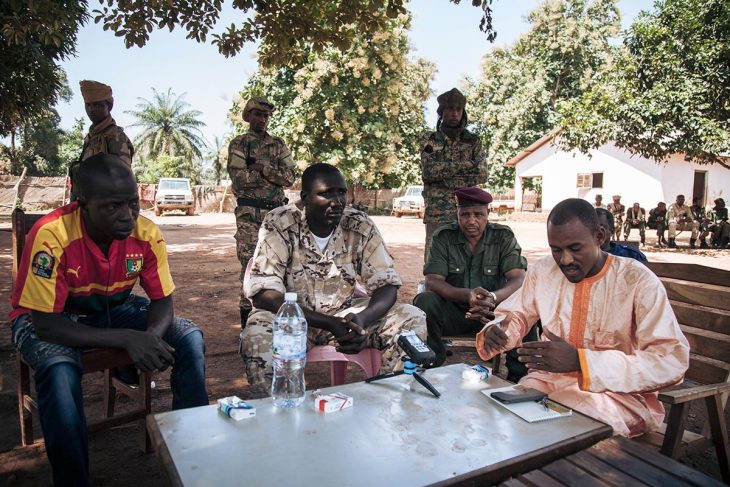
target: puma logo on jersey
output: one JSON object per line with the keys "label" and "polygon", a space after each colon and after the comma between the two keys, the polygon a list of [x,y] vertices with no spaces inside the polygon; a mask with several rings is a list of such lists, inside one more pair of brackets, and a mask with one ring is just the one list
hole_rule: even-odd
{"label": "puma logo on jersey", "polygon": [[77,279],[79,276],[79,272],[81,265],[79,265],[79,266],[74,269],[75,268],[70,268],[66,269],[66,273],[73,274]]}

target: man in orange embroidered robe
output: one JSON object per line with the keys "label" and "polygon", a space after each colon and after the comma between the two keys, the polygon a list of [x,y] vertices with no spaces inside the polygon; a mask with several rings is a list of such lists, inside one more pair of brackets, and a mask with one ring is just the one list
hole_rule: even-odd
{"label": "man in orange embroidered robe", "polygon": [[[519,383],[547,393],[550,398],[611,425],[617,435],[634,436],[656,429],[664,419],[664,410],[657,397],[657,391],[681,381],[689,362],[689,344],[680,329],[661,282],[647,267],[631,259],[610,255],[600,250],[605,231],[598,224],[596,214],[590,203],[580,199],[567,199],[558,204],[548,218],[548,239],[552,254],[529,266],[523,287],[495,308],[495,315],[506,317],[501,324],[487,324],[477,337],[477,350],[482,359],[487,360],[502,351],[518,347],[519,360],[525,363],[530,372]],[[544,329],[542,341],[522,343],[522,338],[539,318]]]}

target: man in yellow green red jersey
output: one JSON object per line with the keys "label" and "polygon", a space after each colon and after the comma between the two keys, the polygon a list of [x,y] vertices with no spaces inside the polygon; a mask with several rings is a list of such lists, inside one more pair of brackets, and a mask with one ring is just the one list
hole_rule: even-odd
{"label": "man in yellow green red jersey", "polygon": [[[41,423],[48,457],[52,467],[54,485],[89,485],[88,445],[81,387],[80,353],[83,348],[121,348],[126,350],[137,369],[145,371],[163,370],[170,366],[174,409],[208,405],[204,373],[204,346],[202,332],[190,321],[174,316],[172,297],[174,286],[170,275],[164,238],[156,224],[139,215],[137,187],[132,171],[117,155],[98,154],[81,163],[74,183],[78,189],[78,200],[51,212],[36,223],[28,235],[11,301],[12,340],[14,345],[33,369]],[[130,294],[138,279],[148,298]]]}

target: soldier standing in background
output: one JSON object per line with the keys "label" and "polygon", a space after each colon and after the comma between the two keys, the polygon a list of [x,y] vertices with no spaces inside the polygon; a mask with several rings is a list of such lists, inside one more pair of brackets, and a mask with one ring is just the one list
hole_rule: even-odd
{"label": "soldier standing in background", "polygon": [[425,206],[424,224],[426,225],[426,237],[424,257],[427,261],[432,236],[437,227],[456,221],[456,204],[453,194],[456,188],[478,186],[487,182],[488,176],[487,164],[479,137],[465,129],[468,121],[465,108],[466,98],[458,89],[454,88],[438,96],[438,119],[435,132],[427,132],[420,143],[421,151],[421,170],[424,187],[423,195]]}
{"label": "soldier standing in background", "polygon": [[[100,82],[88,80],[81,80],[80,85],[81,94],[84,100],[86,113],[92,123],[87,134],[84,139],[82,150],[78,160],[72,163],[68,170],[71,184],[77,167],[83,161],[96,154],[103,153],[116,155],[124,162],[131,167],[134,150],[132,143],[125,133],[122,127],[117,126],[115,121],[110,114],[114,103],[111,87]],[[75,199],[72,188],[71,200]]]}
{"label": "soldier standing in background", "polygon": [[[249,129],[246,134],[235,137],[230,143],[227,169],[231,179],[232,190],[237,199],[237,205],[235,212],[237,231],[235,235],[238,258],[241,264],[240,280],[242,284],[248,262],[253,255],[257,242],[259,230],[264,217],[268,211],[287,203],[283,189],[290,186],[294,180],[294,163],[290,151],[282,139],[270,135],[267,131],[269,120],[275,106],[264,97],[252,97],[246,104],[243,111],[243,120],[249,123]],[[252,308],[251,302],[245,297],[241,287],[240,292],[240,304],[241,326],[245,327],[246,321]]]}
{"label": "soldier standing in background", "polygon": [[621,229],[623,228],[623,222],[626,210],[625,205],[621,204],[621,195],[612,195],[613,202],[607,205],[606,209],[612,213],[614,220],[614,227],[615,231],[613,240],[618,241],[620,240]]}

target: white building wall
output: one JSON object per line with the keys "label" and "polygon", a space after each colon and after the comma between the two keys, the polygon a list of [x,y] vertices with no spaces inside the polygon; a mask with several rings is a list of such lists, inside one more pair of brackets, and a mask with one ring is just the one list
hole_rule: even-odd
{"label": "white building wall", "polygon": [[[579,197],[593,203],[596,194],[603,194],[604,205],[610,202],[613,194],[622,195],[621,202],[627,206],[637,202],[648,211],[661,200],[669,204],[675,200],[677,194],[685,194],[687,201],[691,199],[695,170],[708,171],[706,204],[710,205],[713,199],[721,196],[727,200],[730,192],[730,170],[718,165],[699,165],[686,162],[679,156],[674,156],[665,164],[658,164],[643,157],[633,156],[612,144],[608,144],[591,152],[591,157],[579,152],[574,153],[560,151],[548,142],[516,165],[516,201],[521,204],[522,189],[520,179],[526,177],[541,176],[543,181],[542,211],[550,211],[558,202],[570,197]],[[603,188],[577,188],[577,174],[603,172]]]}

